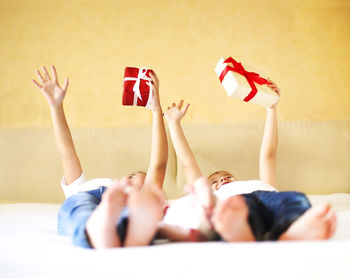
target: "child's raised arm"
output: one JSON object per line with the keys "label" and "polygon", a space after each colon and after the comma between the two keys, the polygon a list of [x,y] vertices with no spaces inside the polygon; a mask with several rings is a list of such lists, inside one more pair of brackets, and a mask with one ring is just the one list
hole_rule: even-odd
{"label": "child's raised arm", "polygon": [[[260,176],[260,180],[261,180],[275,187],[276,181],[276,159],[278,143],[278,135],[277,112],[277,103],[271,107],[266,109],[266,118],[263,137],[261,146],[260,151],[259,168]],[[269,80],[270,84],[268,86],[273,90],[280,96],[280,91],[276,84]]]}
{"label": "child's raised arm", "polygon": [[41,91],[47,100],[50,108],[54,132],[56,141],[61,157],[63,167],[64,177],[66,184],[70,184],[82,174],[82,170],[79,159],[76,152],[71,134],[65,116],[63,106],[63,102],[68,86],[68,79],[67,77],[62,87],[60,87],[55,67],[51,65],[52,71],[52,80],[46,68],[44,66],[42,69],[44,76],[37,69],[36,74],[41,83],[33,80],[33,82]]}
{"label": "child's raised arm", "polygon": [[151,104],[151,108],[153,116],[152,133],[151,153],[149,167],[147,171],[145,182],[145,186],[150,185],[155,185],[161,190],[162,190],[165,174],[168,156],[168,147],[166,133],[163,118],[162,110],[160,105],[159,94],[159,81],[157,75],[150,73],[152,80],[154,90]]}
{"label": "child's raised arm", "polygon": [[181,100],[177,106],[174,102],[168,109],[165,113],[165,117],[167,121],[171,137],[176,154],[184,170],[188,184],[193,184],[196,179],[202,176],[201,170],[200,170],[190,147],[187,141],[181,126],[180,121],[185,115],[190,104],[186,104],[183,108],[183,100]]}

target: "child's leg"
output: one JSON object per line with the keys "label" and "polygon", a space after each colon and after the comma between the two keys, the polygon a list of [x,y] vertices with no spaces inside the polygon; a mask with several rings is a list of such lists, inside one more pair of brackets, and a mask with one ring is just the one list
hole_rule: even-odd
{"label": "child's leg", "polygon": [[279,240],[316,240],[327,239],[333,236],[336,228],[336,217],[329,204],[321,204],[316,206],[309,209],[288,228],[279,238]]}
{"label": "child's leg", "polygon": [[248,207],[245,200],[243,196],[233,196],[222,202],[218,203],[214,210],[213,221],[215,229],[225,241],[233,242],[242,241],[254,241],[255,239],[251,229],[248,221],[249,211]]}
{"label": "child's leg", "polygon": [[89,218],[100,202],[100,200],[98,197],[86,192],[82,192],[73,195],[66,200],[61,207],[58,216],[58,232],[63,235],[71,236],[74,244],[82,247],[89,248],[91,247],[90,243],[85,231],[86,222],[87,222]]}
{"label": "child's leg", "polygon": [[255,194],[258,200],[263,206],[267,213],[267,217],[264,217],[264,221],[267,226],[267,230],[263,237],[264,240],[277,240],[290,226],[294,222],[309,209],[311,205],[307,197],[303,193],[291,191],[287,192],[277,192],[261,191],[257,191],[253,193]]}
{"label": "child's leg", "polygon": [[141,192],[137,191],[133,191],[129,194],[128,203],[127,203],[129,211],[128,222],[128,226],[124,246],[145,246],[150,244],[155,235],[157,231],[158,223],[161,219],[163,215],[161,193],[154,189],[148,187],[143,189]]}

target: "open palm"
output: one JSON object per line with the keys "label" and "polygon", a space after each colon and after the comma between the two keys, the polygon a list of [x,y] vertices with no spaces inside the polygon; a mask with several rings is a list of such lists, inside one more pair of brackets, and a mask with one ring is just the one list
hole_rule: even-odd
{"label": "open palm", "polygon": [[55,67],[51,66],[52,70],[52,74],[53,78],[51,79],[50,75],[45,67],[42,68],[44,76],[37,69],[36,74],[41,83],[41,84],[35,80],[33,80],[33,82],[41,91],[44,95],[48,102],[50,106],[58,106],[62,104],[64,98],[67,91],[68,83],[68,79],[67,77],[62,87],[62,89],[58,83],[58,79]]}
{"label": "open palm", "polygon": [[171,107],[168,107],[168,109],[164,114],[165,117],[168,123],[173,122],[179,122],[185,115],[190,104],[185,104],[187,105],[183,106],[184,101],[182,100],[181,99],[177,105],[174,103],[173,102]]}

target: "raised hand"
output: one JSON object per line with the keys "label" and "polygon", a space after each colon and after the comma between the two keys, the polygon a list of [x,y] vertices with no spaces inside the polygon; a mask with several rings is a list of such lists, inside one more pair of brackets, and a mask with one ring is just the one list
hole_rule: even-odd
{"label": "raised hand", "polygon": [[[269,78],[267,79],[269,83],[266,85],[275,92],[279,97],[281,96],[281,92],[276,83],[275,83],[270,79]],[[273,105],[269,108],[267,109],[272,109],[277,108],[278,101],[277,103]]]}
{"label": "raised hand", "polygon": [[150,76],[152,80],[153,87],[151,104],[150,106],[150,110],[154,112],[157,111],[161,111],[160,101],[159,94],[159,80],[155,72],[150,72]]}
{"label": "raised hand", "polygon": [[44,75],[44,78],[38,69],[36,72],[36,74],[41,83],[41,84],[35,80],[34,79],[32,80],[35,85],[39,88],[47,100],[50,106],[52,107],[56,107],[62,104],[64,98],[67,90],[68,84],[69,82],[68,77],[66,78],[62,88],[60,86],[58,82],[58,79],[55,67],[53,65],[51,66],[53,79],[51,79],[50,75],[45,67],[41,67]]}
{"label": "raised hand", "polygon": [[180,122],[180,121],[185,115],[187,111],[190,104],[189,103],[184,106],[183,105],[184,101],[182,100],[180,100],[180,101],[177,105],[174,103],[173,102],[171,107],[168,107],[168,110],[164,113],[166,121],[167,119],[168,124],[174,122]]}

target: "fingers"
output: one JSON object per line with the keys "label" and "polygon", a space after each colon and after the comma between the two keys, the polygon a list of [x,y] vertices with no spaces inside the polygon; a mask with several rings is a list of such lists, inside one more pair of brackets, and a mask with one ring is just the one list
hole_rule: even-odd
{"label": "fingers", "polygon": [[37,69],[36,74],[41,83],[45,83],[45,80],[42,76],[39,70],[38,71]]}
{"label": "fingers", "polygon": [[65,81],[62,87],[62,91],[65,92],[66,92],[69,84],[69,81],[68,76],[65,80]]}
{"label": "fingers", "polygon": [[150,71],[149,74],[152,80],[153,87],[152,94],[152,98],[153,98],[152,101],[154,101],[154,98],[153,97],[156,96],[158,97],[159,93],[159,81],[157,75],[154,73],[156,72]]}
{"label": "fingers", "polygon": [[42,69],[44,73],[44,75],[46,79],[46,81],[47,81],[51,80],[50,76],[45,66],[43,66]]}
{"label": "fingers", "polygon": [[[37,71],[36,69],[36,74],[41,83],[44,83],[51,80],[51,78],[45,66],[43,66],[42,69],[44,76],[44,78],[38,69]],[[52,67],[53,80],[57,82],[57,74],[54,66],[52,64],[51,69]],[[40,84],[36,82],[35,85]],[[42,87],[41,85],[40,88]]]}
{"label": "fingers", "polygon": [[182,100],[180,100],[178,104],[174,103],[172,103],[172,105],[167,107],[167,110],[172,110],[170,109],[176,108],[178,108],[174,110],[177,110],[181,112],[181,114],[185,114],[187,111],[190,105],[189,103],[184,106],[183,105],[184,101]]}
{"label": "fingers", "polygon": [[32,80],[35,85],[36,85],[41,91],[42,87],[37,81],[33,79],[34,80]]}
{"label": "fingers", "polygon": [[280,90],[276,84],[269,78],[267,78],[268,82],[267,86],[275,92],[276,92],[279,97],[280,95]]}
{"label": "fingers", "polygon": [[157,84],[159,84],[159,80],[158,77],[154,71],[150,71],[149,74],[151,78],[153,81],[154,82]]}
{"label": "fingers", "polygon": [[187,103],[183,108],[181,111],[183,114],[187,114],[186,113],[190,105],[190,103]]}
{"label": "fingers", "polygon": [[155,88],[158,88],[159,83],[158,82],[157,78],[150,72],[149,74],[152,80],[152,84],[153,84]]}
{"label": "fingers", "polygon": [[57,73],[54,65],[51,66],[51,67],[53,79],[53,81],[57,82],[58,80]]}

